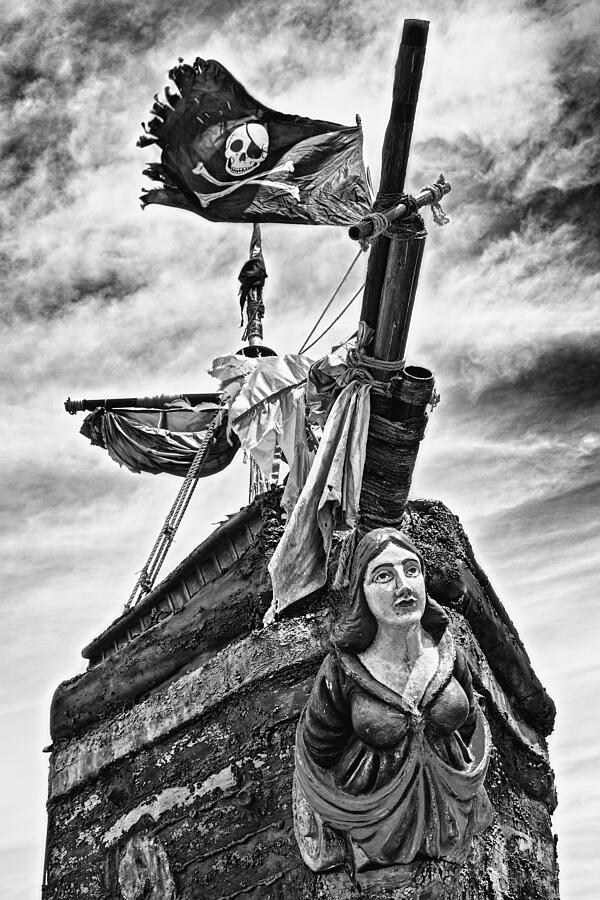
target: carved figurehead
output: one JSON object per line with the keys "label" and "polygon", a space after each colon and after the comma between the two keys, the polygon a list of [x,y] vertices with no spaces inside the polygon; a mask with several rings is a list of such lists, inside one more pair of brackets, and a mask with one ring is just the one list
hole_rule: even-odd
{"label": "carved figurehead", "polygon": [[356,859],[379,867],[430,858],[462,863],[468,855],[474,834],[491,823],[491,807],[483,786],[491,747],[489,727],[474,697],[469,669],[449,630],[446,613],[426,595],[423,560],[411,541],[396,529],[382,528],[369,532],[357,546],[350,575],[350,607],[344,619],[337,624],[332,637],[333,648],[322,664],[297,729],[294,798],[296,836],[304,860],[315,872],[340,864],[351,846]]}

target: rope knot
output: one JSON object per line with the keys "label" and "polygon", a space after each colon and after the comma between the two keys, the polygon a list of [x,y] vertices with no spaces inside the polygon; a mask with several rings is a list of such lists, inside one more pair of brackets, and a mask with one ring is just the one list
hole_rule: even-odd
{"label": "rope knot", "polygon": [[149,593],[152,589],[153,585],[153,581],[146,570],[143,570],[140,578],[138,583],[141,590],[145,593]]}
{"label": "rope knot", "polygon": [[[363,251],[367,250],[372,242],[378,237],[382,235],[395,240],[407,241],[411,239],[424,239],[427,233],[424,222],[419,212],[419,204],[414,196],[406,194],[387,194],[379,193],[374,202],[372,212],[364,217],[363,221],[371,222],[373,229],[372,233],[366,238],[360,238],[359,243]],[[385,214],[386,211],[400,204],[405,204],[408,213],[398,220],[390,222]]]}
{"label": "rope knot", "polygon": [[366,384],[369,383],[374,383],[374,377],[365,365],[363,351],[356,348],[349,348],[346,359],[347,369],[336,379],[336,383],[342,387],[354,381]]}
{"label": "rope knot", "polygon": [[435,224],[441,227],[450,223],[450,219],[441,207],[440,202],[445,193],[443,187],[445,180],[443,175],[440,175],[438,181],[424,186],[421,191],[430,191],[433,196],[433,202],[431,205],[432,216]]}

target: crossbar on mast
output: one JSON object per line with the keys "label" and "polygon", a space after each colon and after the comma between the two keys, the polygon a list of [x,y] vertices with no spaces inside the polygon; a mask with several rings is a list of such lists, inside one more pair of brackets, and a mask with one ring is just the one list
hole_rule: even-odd
{"label": "crossbar on mast", "polygon": [[80,411],[93,411],[99,407],[109,410],[121,408],[137,408],[162,409],[167,405],[178,400],[187,400],[192,407],[205,402],[219,404],[220,398],[219,393],[211,392],[209,393],[191,393],[163,394],[150,397],[138,398],[134,397],[73,400],[69,397],[64,403],[65,411],[72,415]]}

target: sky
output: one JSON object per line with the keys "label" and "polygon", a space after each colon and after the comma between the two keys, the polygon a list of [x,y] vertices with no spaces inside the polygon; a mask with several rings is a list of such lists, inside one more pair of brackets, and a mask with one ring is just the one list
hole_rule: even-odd
{"label": "sky", "polygon": [[[134,144],[178,57],[219,59],[263,104],[287,112],[351,124],[361,114],[368,162],[378,183],[381,145],[389,111],[394,65],[403,17],[432,21],[407,180],[413,192],[443,172],[454,188],[444,204],[452,224],[440,230],[431,222],[407,351],[408,361],[433,369],[441,396],[417,460],[412,496],[440,498],[459,516],[485,570],[521,634],[537,673],[558,705],[557,725],[550,746],[560,802],[555,815],[563,900],[591,900],[600,894],[595,845],[600,808],[598,693],[600,688],[598,584],[600,474],[598,312],[600,197],[598,7],[594,1],[454,0],[401,4],[393,0],[257,0],[251,2],[80,0],[5,0],[1,5],[0,90],[2,159],[0,224],[3,489],[1,494],[2,628],[0,647],[0,766],[0,899],[37,898],[43,872],[49,701],[58,682],[85,670],[79,651],[120,613],[180,484],[173,476],[132,475],[77,434],[83,418],[66,415],[63,400],[213,390],[217,385],[206,373],[213,358],[241,347],[236,276],[247,255],[251,226],[211,224],[188,212],[138,205],[143,169],[158,153]],[[265,341],[280,352],[295,352],[356,253],[343,228],[265,225],[262,240],[267,267]],[[165,568],[171,568],[247,497],[248,469],[238,457],[226,471],[200,483]],[[337,312],[362,283],[367,259],[360,259],[332,311]],[[355,331],[359,310],[355,304],[330,335],[339,341]],[[328,351],[325,340],[314,348],[315,357]]]}

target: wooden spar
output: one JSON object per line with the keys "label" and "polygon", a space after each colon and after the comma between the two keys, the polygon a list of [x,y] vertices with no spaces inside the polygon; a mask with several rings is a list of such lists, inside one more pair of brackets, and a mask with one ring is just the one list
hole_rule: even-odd
{"label": "wooden spar", "polygon": [[186,400],[193,406],[206,402],[210,403],[219,404],[220,400],[219,394],[213,393],[198,393],[161,395],[143,398],[125,398],[72,400],[68,398],[64,403],[65,410],[70,414],[74,414],[79,411],[94,411],[98,406],[106,409],[129,408],[135,408],[162,409],[168,404],[181,399]]}
{"label": "wooden spar", "polygon": [[[440,190],[432,189],[431,185],[425,187],[413,198],[418,208],[438,202],[437,197],[447,195],[451,190],[451,185],[445,181],[444,176],[440,175],[434,186]],[[348,228],[348,235],[354,241],[365,240],[371,237],[375,230],[374,222],[368,217]],[[384,217],[388,225],[410,214],[411,210],[407,203],[402,202],[386,210],[381,210],[380,214]]]}
{"label": "wooden spar", "polygon": [[[405,308],[398,318],[407,326],[413,301],[422,249],[422,241],[408,241],[409,247],[404,242],[394,241],[382,235],[375,239],[370,254],[360,319],[375,330],[374,356],[381,359],[399,358],[403,352],[406,339],[394,325],[396,315],[388,308],[400,302]],[[429,21],[408,19],[404,23],[403,32],[396,65],[390,117],[383,144],[380,194],[397,195],[403,193],[413,127],[424,61]],[[394,332],[391,344],[383,330],[390,328],[390,322]],[[399,356],[393,356],[401,348]]]}

